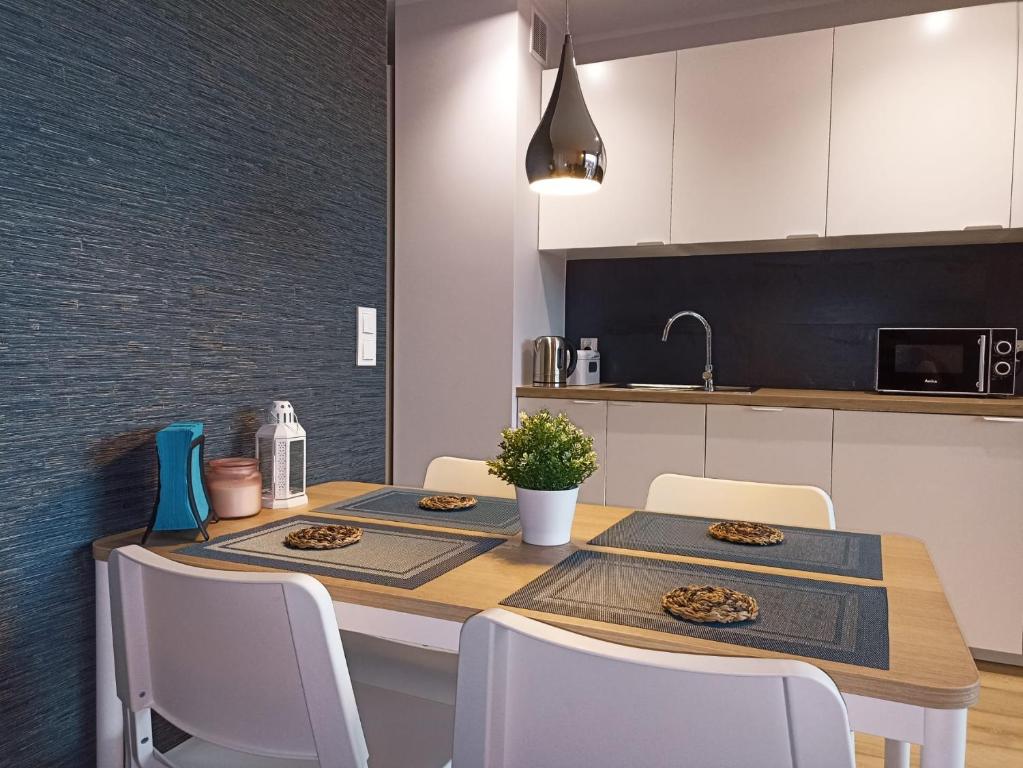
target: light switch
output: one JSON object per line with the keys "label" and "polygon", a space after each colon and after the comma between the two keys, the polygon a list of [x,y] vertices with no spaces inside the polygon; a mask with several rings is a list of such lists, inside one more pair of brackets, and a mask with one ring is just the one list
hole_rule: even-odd
{"label": "light switch", "polygon": [[359,307],[357,311],[358,319],[358,332],[361,334],[371,334],[375,336],[376,332],[376,312],[375,308]]}
{"label": "light switch", "polygon": [[375,336],[367,336],[359,338],[359,349],[357,365],[362,366],[374,366],[376,362]]}
{"label": "light switch", "polygon": [[376,308],[357,307],[357,366],[376,366]]}

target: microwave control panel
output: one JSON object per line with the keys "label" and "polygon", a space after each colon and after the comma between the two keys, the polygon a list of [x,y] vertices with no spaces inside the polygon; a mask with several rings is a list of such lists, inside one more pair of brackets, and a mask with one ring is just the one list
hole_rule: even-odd
{"label": "microwave control panel", "polygon": [[993,394],[1004,395],[1013,395],[1015,388],[1017,329],[992,329],[991,336],[991,344],[989,392]]}

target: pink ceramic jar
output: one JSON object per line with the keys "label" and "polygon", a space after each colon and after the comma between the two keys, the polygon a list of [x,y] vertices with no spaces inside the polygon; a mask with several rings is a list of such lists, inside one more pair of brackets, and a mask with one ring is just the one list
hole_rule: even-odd
{"label": "pink ceramic jar", "polygon": [[215,458],[207,463],[206,483],[213,508],[218,517],[223,519],[242,518],[254,515],[261,510],[261,476],[256,458]]}

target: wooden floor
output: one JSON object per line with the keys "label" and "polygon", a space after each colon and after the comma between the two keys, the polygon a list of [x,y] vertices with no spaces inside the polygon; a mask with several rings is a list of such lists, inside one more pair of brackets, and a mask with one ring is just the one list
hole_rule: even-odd
{"label": "wooden floor", "polygon": [[[981,680],[981,690],[978,704],[969,711],[968,729],[967,768],[1008,768],[1023,765],[1023,668],[982,662],[978,662]],[[856,735],[857,768],[883,768],[883,740],[875,737]],[[913,746],[911,766],[919,766],[919,749]]]}

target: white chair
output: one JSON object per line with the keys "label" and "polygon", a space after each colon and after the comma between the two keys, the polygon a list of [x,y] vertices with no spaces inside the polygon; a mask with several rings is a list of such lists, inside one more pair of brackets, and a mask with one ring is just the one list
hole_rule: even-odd
{"label": "white chair", "polygon": [[831,679],[817,668],[802,661],[701,656],[638,649],[584,637],[499,609],[490,609],[468,620],[461,633],[453,768],[535,768],[539,766],[591,768],[639,766],[646,768],[723,768],[727,766],[854,768],[853,744],[844,701]]}
{"label": "white chair", "polygon": [[494,476],[489,474],[487,465],[484,461],[442,456],[432,460],[427,469],[423,487],[430,490],[459,492],[467,494],[505,498],[515,498],[515,490],[513,486]]}
{"label": "white chair", "polygon": [[[173,766],[180,768],[357,768],[389,766],[444,766],[451,753],[451,712],[438,714],[437,705],[374,687],[353,688],[330,597],[322,584],[308,575],[207,570],[175,563],[137,546],[115,549],[109,560],[116,685],[125,713],[125,754],[130,768]],[[151,709],[193,737],[163,754],[153,748]]]}
{"label": "white chair", "polygon": [[830,496],[819,488],[811,486],[775,484],[717,479],[663,473],[652,481],[644,510],[694,516],[743,520],[771,524],[828,529],[835,529],[834,507]]}

